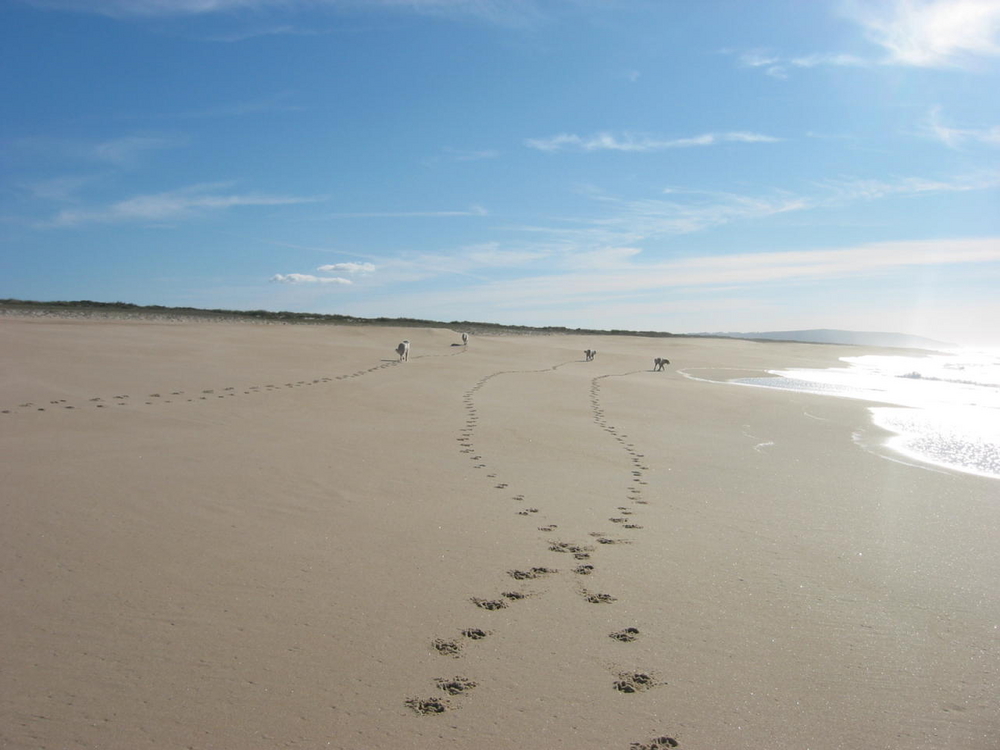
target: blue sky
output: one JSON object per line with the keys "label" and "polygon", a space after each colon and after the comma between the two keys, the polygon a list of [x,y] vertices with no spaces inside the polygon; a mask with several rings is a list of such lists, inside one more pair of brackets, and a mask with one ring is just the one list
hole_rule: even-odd
{"label": "blue sky", "polygon": [[0,6],[0,298],[121,300],[138,303],[686,332],[832,328],[895,330],[966,343],[1000,344],[1000,0],[873,1],[463,0],[9,0]]}

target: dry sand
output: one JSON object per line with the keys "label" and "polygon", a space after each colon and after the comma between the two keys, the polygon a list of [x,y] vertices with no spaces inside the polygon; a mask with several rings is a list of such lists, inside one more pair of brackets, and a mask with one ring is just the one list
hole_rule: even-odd
{"label": "dry sand", "polygon": [[[475,337],[462,349],[458,333],[443,330],[0,318],[1,475],[0,744],[5,748],[554,748],[835,748],[1000,748],[1000,482],[888,460],[860,402],[685,379],[679,369],[717,379],[783,366],[829,366],[857,348],[716,340],[562,336]],[[445,712],[420,716],[406,702],[446,701]],[[398,365],[392,350],[403,337],[413,341],[410,362]],[[650,372],[655,355],[672,359],[665,373]],[[608,637],[631,627],[631,642]]]}

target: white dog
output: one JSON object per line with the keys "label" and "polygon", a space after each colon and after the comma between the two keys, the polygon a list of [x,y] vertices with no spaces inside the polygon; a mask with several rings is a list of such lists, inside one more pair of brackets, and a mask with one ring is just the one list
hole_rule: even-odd
{"label": "white dog", "polygon": [[463,332],[461,335],[462,342],[463,346],[467,345],[469,337],[468,333]]}
{"label": "white dog", "polygon": [[592,361],[596,357],[597,351],[595,350],[588,349],[583,353],[585,353],[586,361]]}
{"label": "white dog", "polygon": [[395,350],[399,356],[399,361],[408,361],[408,357],[410,346],[410,342],[407,340],[405,340],[399,344]]}

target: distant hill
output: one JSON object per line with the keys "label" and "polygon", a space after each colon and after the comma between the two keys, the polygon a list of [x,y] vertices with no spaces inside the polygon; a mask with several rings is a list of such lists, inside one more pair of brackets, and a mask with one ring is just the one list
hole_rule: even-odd
{"label": "distant hill", "polygon": [[746,339],[755,339],[869,346],[927,349],[937,350],[955,348],[957,345],[913,335],[885,332],[863,332],[829,329],[813,329],[809,330],[758,332],[723,332],[696,334],[691,335],[713,336]]}

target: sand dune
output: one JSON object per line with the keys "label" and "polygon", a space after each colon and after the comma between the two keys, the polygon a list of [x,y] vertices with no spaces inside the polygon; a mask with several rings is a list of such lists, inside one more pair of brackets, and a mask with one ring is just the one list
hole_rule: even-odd
{"label": "sand dune", "polygon": [[[679,369],[713,381],[779,367],[826,367],[857,348],[725,340],[555,336],[473,337],[466,347],[448,330],[0,318],[0,435],[3,471],[0,745],[6,748],[595,748],[977,748],[999,747],[1000,506],[996,481],[894,462],[860,444],[878,444],[863,403],[688,379]],[[400,363],[393,349],[404,338],[413,342],[409,361]],[[670,357],[666,373],[651,372],[655,356]]]}

